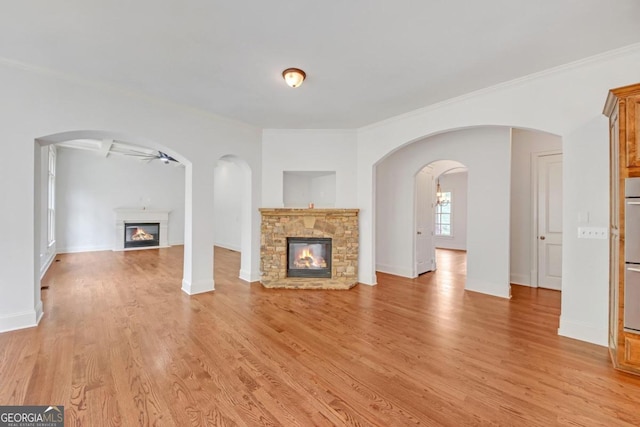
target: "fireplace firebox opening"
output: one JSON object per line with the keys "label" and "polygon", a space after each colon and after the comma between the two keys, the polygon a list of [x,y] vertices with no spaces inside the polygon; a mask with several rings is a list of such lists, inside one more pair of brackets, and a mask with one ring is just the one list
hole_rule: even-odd
{"label": "fireplace firebox opening", "polygon": [[124,248],[130,248],[160,246],[160,223],[125,223],[124,230],[125,235],[124,238]]}
{"label": "fireplace firebox opening", "polygon": [[287,277],[331,278],[331,261],[332,239],[330,238],[287,237]]}

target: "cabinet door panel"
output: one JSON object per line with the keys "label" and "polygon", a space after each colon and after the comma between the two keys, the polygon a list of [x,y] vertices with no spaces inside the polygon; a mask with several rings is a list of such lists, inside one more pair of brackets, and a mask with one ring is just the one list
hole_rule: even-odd
{"label": "cabinet door panel", "polygon": [[620,209],[619,205],[620,195],[620,152],[619,131],[618,114],[616,109],[610,119],[610,220],[612,231],[617,233],[619,228],[620,219],[619,215]]}
{"label": "cabinet door panel", "polygon": [[626,141],[627,163],[627,167],[640,167],[640,147],[637,146],[640,142],[640,113],[640,95],[626,98],[626,118],[625,122],[626,128]]}

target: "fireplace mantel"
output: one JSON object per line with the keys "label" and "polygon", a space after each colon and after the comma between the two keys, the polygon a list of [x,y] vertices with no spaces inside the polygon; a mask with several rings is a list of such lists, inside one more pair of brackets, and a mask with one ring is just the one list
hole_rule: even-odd
{"label": "fireplace mantel", "polygon": [[316,208],[312,209],[304,208],[260,208],[259,210],[263,216],[279,216],[283,215],[294,216],[307,216],[340,215],[346,215],[357,216],[359,209],[322,208]]}
{"label": "fireplace mantel", "polygon": [[[261,283],[268,288],[317,289],[349,289],[357,284],[359,240],[358,227],[358,209],[315,209],[293,208],[260,208],[262,218],[261,227]],[[287,277],[287,237],[323,237],[332,239],[331,278],[313,278]]]}
{"label": "fireplace mantel", "polygon": [[[114,208],[115,216],[115,242],[114,251],[134,250],[145,249],[153,249],[169,247],[168,240],[168,222],[170,210],[151,209],[141,208]],[[137,248],[124,248],[124,229],[126,223],[139,223],[141,222],[157,222],[160,226],[160,245]]]}

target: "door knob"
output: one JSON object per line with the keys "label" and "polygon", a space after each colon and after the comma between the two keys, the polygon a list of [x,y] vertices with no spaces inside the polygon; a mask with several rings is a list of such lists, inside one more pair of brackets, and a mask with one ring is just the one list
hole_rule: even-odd
{"label": "door knob", "polygon": [[540,236],[540,238],[539,236],[540,240],[545,240],[545,236]]}
{"label": "door knob", "polygon": [[420,235],[423,233],[421,231],[417,231],[417,234]]}

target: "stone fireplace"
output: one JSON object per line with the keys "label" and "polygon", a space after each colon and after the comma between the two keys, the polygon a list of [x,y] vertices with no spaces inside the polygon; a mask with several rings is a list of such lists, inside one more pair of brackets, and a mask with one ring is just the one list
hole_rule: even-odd
{"label": "stone fireplace", "polygon": [[261,268],[262,274],[261,283],[268,288],[316,289],[348,289],[357,284],[358,268],[358,209],[296,209],[280,208],[278,209],[260,209],[262,217],[261,234]]}

